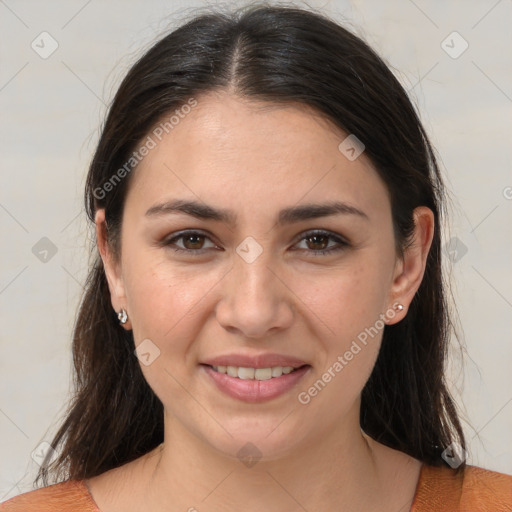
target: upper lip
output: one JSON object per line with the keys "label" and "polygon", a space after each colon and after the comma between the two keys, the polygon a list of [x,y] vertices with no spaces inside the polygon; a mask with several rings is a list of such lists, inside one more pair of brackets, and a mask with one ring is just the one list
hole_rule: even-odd
{"label": "upper lip", "polygon": [[214,366],[228,366],[254,368],[256,369],[261,368],[277,367],[277,366],[298,368],[307,364],[306,362],[292,356],[283,355],[275,353],[264,353],[266,354],[253,355],[253,356],[241,354],[229,354],[221,355],[205,360],[202,364]]}

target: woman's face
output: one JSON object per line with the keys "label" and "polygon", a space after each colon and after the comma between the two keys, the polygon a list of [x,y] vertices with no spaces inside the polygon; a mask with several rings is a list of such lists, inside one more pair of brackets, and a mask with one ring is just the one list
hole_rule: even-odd
{"label": "woman's face", "polygon": [[[118,266],[106,261],[113,306],[127,311],[145,378],[164,405],[167,424],[187,432],[211,447],[234,457],[247,442],[252,443],[263,457],[274,458],[334,431],[347,422],[359,425],[359,396],[377,358],[384,323],[398,322],[406,313],[392,310],[394,302],[408,303],[421,279],[421,265],[411,266],[413,277],[405,275],[406,266],[396,256],[390,204],[386,188],[364,153],[355,159],[347,140],[340,151],[339,145],[348,136],[302,106],[284,108],[259,104],[221,93],[198,97],[196,106],[168,131],[148,133],[156,144],[134,170],[125,203],[122,228],[122,255]],[[268,371],[255,372],[263,381],[216,374],[205,363],[223,355],[236,366],[257,368],[286,366],[286,358],[293,358],[293,366],[308,365],[301,370],[270,379]],[[175,201],[193,202],[208,218],[170,209]],[[305,207],[328,205],[342,203],[337,212],[314,217]],[[249,360],[235,361],[233,355],[247,356]],[[277,357],[269,360],[257,359],[270,353]],[[224,212],[220,220],[211,212]]]}

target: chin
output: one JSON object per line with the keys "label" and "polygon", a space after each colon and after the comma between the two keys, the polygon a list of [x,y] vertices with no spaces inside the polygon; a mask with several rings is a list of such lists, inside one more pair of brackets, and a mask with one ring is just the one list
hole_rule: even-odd
{"label": "chin", "polygon": [[287,417],[290,411],[285,411],[278,415],[274,414],[270,415],[265,419],[244,418],[238,417],[235,422],[233,416],[227,421],[223,421],[219,416],[218,421],[226,428],[215,428],[217,435],[213,438],[211,430],[199,433],[203,440],[215,450],[227,458],[236,459],[250,467],[259,461],[264,462],[284,458],[297,450],[299,445],[307,436],[304,421],[300,428],[296,422]]}

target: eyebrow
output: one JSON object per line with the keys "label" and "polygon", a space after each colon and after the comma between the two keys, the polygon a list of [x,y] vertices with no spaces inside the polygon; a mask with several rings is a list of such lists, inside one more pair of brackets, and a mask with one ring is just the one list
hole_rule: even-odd
{"label": "eyebrow", "polygon": [[[231,210],[215,208],[200,202],[189,200],[172,200],[157,204],[147,210],[145,216],[150,217],[158,217],[163,215],[183,213],[204,220],[211,220],[225,223],[231,225],[235,225],[237,217],[235,213]],[[340,201],[333,201],[323,204],[305,204],[283,209],[278,213],[277,225],[284,225],[306,220],[335,215],[354,215],[369,221],[367,214],[355,207]]]}

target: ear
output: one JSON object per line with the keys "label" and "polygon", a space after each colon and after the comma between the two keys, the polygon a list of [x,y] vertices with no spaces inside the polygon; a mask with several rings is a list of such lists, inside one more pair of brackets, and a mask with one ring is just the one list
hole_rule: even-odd
{"label": "ear", "polygon": [[415,226],[412,243],[409,247],[405,249],[403,257],[398,260],[395,268],[395,272],[389,298],[391,304],[401,303],[404,307],[401,311],[396,311],[395,314],[386,321],[387,325],[391,325],[398,322],[406,316],[408,308],[421,284],[425,270],[427,257],[432,243],[434,232],[434,213],[428,208],[422,205],[414,210],[413,215]]}
{"label": "ear", "polygon": [[[95,216],[96,232],[96,236],[98,249],[103,262],[104,269],[108,284],[110,293],[112,306],[116,313],[120,312],[123,308],[127,311],[125,290],[121,270],[120,262],[115,261],[111,248],[107,240],[107,235],[105,213],[105,209],[98,209]],[[131,330],[131,324],[129,318],[126,323],[121,325],[127,330]]]}

